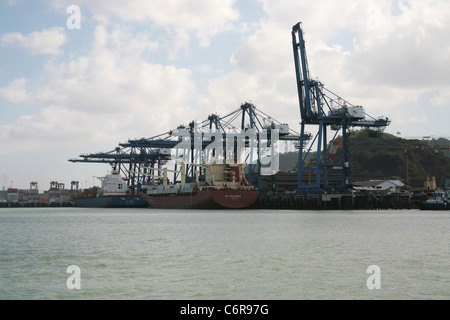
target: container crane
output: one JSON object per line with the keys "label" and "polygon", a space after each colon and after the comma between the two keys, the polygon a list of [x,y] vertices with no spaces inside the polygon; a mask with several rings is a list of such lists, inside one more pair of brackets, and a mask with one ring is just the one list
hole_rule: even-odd
{"label": "container crane", "polygon": [[[301,22],[292,27],[292,36],[296,77],[301,119],[300,146],[298,165],[298,193],[322,193],[332,190],[347,190],[350,183],[349,178],[348,144],[347,137],[349,128],[354,127],[368,128],[374,135],[381,134],[390,123],[389,119],[383,117],[366,119],[367,114],[361,106],[355,106],[328,90],[318,81],[311,79],[309,72],[305,43]],[[343,162],[341,166],[330,165],[326,158],[334,141],[338,136],[339,131],[342,131]],[[342,182],[337,185],[328,185],[328,170],[337,170],[342,172]],[[305,130],[307,126],[316,126],[317,131],[316,135],[308,150],[305,145],[307,135]],[[314,144],[316,147],[316,156],[315,167],[306,167],[306,160]],[[303,175],[307,172],[312,172],[315,176],[315,181],[307,184],[303,184]],[[337,131],[329,144],[327,142],[327,128]]]}
{"label": "container crane", "polygon": [[[212,114],[205,120],[200,122],[194,121],[190,122],[188,126],[182,125],[173,130],[149,138],[131,139],[121,144],[112,151],[80,155],[79,159],[68,159],[74,163],[101,163],[110,164],[114,170],[120,172],[127,177],[129,186],[134,194],[138,194],[141,185],[146,185],[150,177],[164,179],[164,175],[154,172],[164,170],[162,166],[173,160],[172,155],[177,160],[180,152],[189,161],[185,162],[186,168],[182,175],[179,162],[175,161],[173,170],[166,171],[173,174],[173,182],[183,179],[187,181],[195,181],[204,170],[201,165],[201,161],[197,158],[196,147],[197,143],[203,152],[212,144],[211,131],[217,131],[223,142],[222,152],[226,153],[227,133],[232,135],[236,132],[246,132],[254,129],[256,141],[253,145],[246,139],[243,146],[247,151],[247,157],[244,161],[249,164],[247,177],[250,184],[256,186],[261,192],[261,171],[262,165],[260,159],[259,144],[265,141],[268,145],[274,143],[271,133],[273,129],[279,131],[279,141],[298,143],[300,134],[294,131],[286,124],[280,122],[268,115],[251,103],[245,102],[238,109],[224,116]],[[176,133],[182,130],[192,137],[183,151],[180,148],[180,136]],[[213,157],[225,157],[227,154],[217,155],[213,149],[208,156]],[[311,137],[307,133],[303,136],[304,142],[308,141]],[[231,141],[237,149],[236,138],[235,142]],[[265,130],[267,135],[261,134]],[[201,142],[196,142],[199,137]]]}

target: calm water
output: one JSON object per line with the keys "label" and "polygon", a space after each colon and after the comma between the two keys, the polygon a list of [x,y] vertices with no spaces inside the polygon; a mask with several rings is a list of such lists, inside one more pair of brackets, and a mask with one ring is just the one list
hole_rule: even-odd
{"label": "calm water", "polygon": [[[311,211],[189,211],[137,209],[26,208],[1,208],[0,213],[0,299],[213,299],[239,300],[250,299],[275,300],[334,299],[450,299],[450,212],[392,211],[315,212]],[[366,282],[371,275],[366,271],[370,265],[379,265],[381,289],[368,290]],[[71,274],[66,271],[71,264],[80,267],[80,289],[68,289],[67,281]]]}

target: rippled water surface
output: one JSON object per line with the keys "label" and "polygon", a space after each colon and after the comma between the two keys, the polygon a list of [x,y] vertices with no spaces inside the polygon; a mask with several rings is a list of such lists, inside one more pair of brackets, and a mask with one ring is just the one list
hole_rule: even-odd
{"label": "rippled water surface", "polygon": [[[0,299],[243,299],[297,300],[310,299],[450,299],[450,214],[446,212],[404,211],[257,211],[253,210],[231,211],[162,210],[142,209],[22,208],[1,208],[0,213]],[[367,272],[367,267],[378,265],[380,289],[368,290],[367,279],[373,275]],[[73,265],[79,266],[80,289],[68,289],[67,280],[73,275],[66,270]]]}

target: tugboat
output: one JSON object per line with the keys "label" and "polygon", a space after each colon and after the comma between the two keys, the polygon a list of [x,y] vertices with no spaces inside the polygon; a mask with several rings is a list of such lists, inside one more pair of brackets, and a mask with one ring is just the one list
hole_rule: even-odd
{"label": "tugboat", "polygon": [[420,210],[450,210],[449,195],[449,191],[441,191],[439,190],[434,193],[433,197],[425,201],[420,202],[419,201],[418,206]]}
{"label": "tugboat", "polygon": [[[251,207],[256,201],[258,197],[258,192],[254,187],[250,185],[244,174],[244,170],[245,164],[212,164],[194,165],[205,169],[205,174],[200,181],[199,175],[197,171],[196,182],[186,183],[185,172],[185,167],[183,163],[179,172],[181,177],[181,183],[175,184],[169,184],[167,180],[167,169],[160,169],[150,168],[148,169],[164,171],[163,176],[157,176],[163,179],[163,185],[145,185],[141,186],[141,197],[148,201],[149,208],[192,209],[218,209],[222,208],[237,209]],[[150,176],[149,174],[142,174]]]}
{"label": "tugboat", "polygon": [[101,181],[101,188],[96,191],[98,192],[90,193],[80,193],[73,196],[73,201],[77,207],[101,207],[106,208],[129,207],[147,207],[148,205],[147,201],[139,196],[134,196],[131,191],[127,186],[127,181],[122,178],[117,171],[112,171],[109,175],[99,178]]}

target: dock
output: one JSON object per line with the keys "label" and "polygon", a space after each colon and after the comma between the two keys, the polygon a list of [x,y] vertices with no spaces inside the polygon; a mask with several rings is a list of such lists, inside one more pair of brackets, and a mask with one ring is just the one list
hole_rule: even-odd
{"label": "dock", "polygon": [[75,206],[73,202],[69,201],[70,202],[37,202],[39,201],[34,202],[26,201],[27,202],[21,201],[16,201],[12,202],[0,202],[0,208],[7,208],[34,207],[38,208],[43,207],[41,208],[50,207],[73,207]]}
{"label": "dock", "polygon": [[[404,194],[381,194],[379,195],[371,194],[292,194],[260,194],[257,201],[252,207],[252,209],[292,210],[387,210],[403,210],[418,209],[415,203],[417,199],[412,195]],[[70,201],[66,202],[0,202],[0,208],[31,207],[40,208],[49,207],[75,207],[74,203]]]}
{"label": "dock", "polygon": [[378,195],[372,194],[260,194],[258,200],[254,208],[263,209],[281,209],[304,210],[406,210],[415,209],[419,208],[415,204],[416,200],[411,194],[382,194]]}

